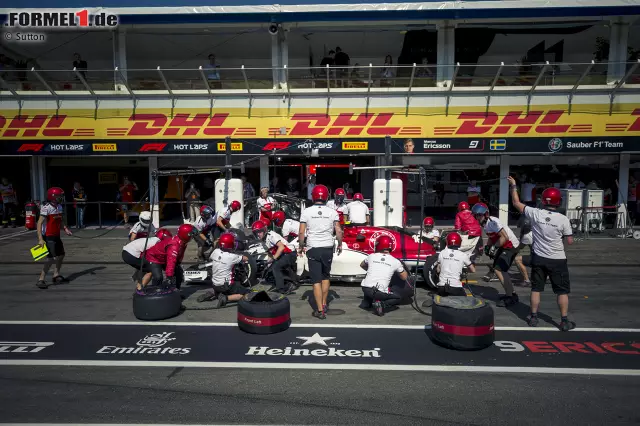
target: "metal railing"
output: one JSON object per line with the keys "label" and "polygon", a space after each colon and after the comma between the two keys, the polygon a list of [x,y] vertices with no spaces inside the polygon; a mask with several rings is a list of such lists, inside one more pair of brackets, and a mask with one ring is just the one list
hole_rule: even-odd
{"label": "metal railing", "polygon": [[[536,90],[562,88],[569,94],[569,105],[575,93],[582,89],[600,86],[611,96],[611,104],[617,92],[626,85],[635,90],[640,84],[640,60],[633,62],[546,63],[532,64],[502,64],[489,65],[469,64],[431,65],[404,65],[390,66],[378,65],[358,66],[258,68],[216,68],[215,72],[202,67],[195,69],[155,69],[71,70],[5,70],[0,73],[0,98],[9,97],[21,102],[26,99],[53,98],[59,104],[62,99],[93,98],[97,103],[100,98],[129,98],[135,102],[142,97],[168,97],[172,99],[207,95],[213,103],[214,97],[244,93],[251,99],[257,94],[283,93],[289,97],[296,94],[324,92],[329,100],[332,93],[347,92],[361,92],[368,97],[374,92],[407,94],[407,108],[412,92],[431,92],[447,95],[447,104],[453,91],[488,92],[488,105],[492,94],[502,90],[526,92],[529,102]],[[614,79],[607,74],[611,64],[617,64],[616,70],[624,68],[625,74]]]}

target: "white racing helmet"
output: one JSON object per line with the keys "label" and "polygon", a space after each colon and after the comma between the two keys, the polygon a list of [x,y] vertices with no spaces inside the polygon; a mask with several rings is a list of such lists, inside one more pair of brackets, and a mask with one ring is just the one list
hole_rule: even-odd
{"label": "white racing helmet", "polygon": [[151,212],[147,211],[144,211],[140,213],[139,220],[143,228],[148,228],[152,221],[152,217]]}

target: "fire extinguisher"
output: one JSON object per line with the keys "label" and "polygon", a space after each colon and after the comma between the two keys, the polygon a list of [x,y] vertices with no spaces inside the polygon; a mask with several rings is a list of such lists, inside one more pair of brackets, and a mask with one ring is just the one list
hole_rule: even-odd
{"label": "fire extinguisher", "polygon": [[31,201],[25,204],[25,229],[30,230],[36,230],[36,225],[37,217],[36,219],[37,211],[37,206],[35,202]]}

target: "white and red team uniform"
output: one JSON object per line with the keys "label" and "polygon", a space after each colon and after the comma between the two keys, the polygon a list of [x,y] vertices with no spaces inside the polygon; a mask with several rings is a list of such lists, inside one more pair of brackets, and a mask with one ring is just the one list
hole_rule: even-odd
{"label": "white and red team uniform", "polygon": [[[275,201],[271,196],[267,196],[266,198],[260,197],[257,200],[257,206],[260,212],[260,220],[267,219],[270,223],[272,219],[271,215],[273,207],[274,207]],[[266,212],[262,210],[265,208]]]}
{"label": "white and red team uniform", "polygon": [[57,257],[65,254],[64,246],[60,237],[61,230],[63,227],[63,212],[64,210],[62,205],[54,205],[46,201],[41,207],[40,212],[40,216],[44,217],[44,222],[40,231],[49,252],[49,257]]}
{"label": "white and red team uniform", "polygon": [[503,228],[507,232],[508,239],[501,248],[505,249],[511,249],[518,248],[519,244],[520,244],[518,239],[513,232],[509,227],[504,227],[500,221],[497,217],[490,216],[485,225],[484,230],[488,238],[491,245],[495,245],[500,237],[500,232]]}
{"label": "white and red team uniform", "polygon": [[136,240],[142,238],[147,238],[148,235],[156,235],[156,230],[153,224],[149,224],[149,226],[145,228],[141,223],[142,222],[138,222],[130,229],[129,236],[136,233]]}
{"label": "white and red team uniform", "polygon": [[214,214],[205,221],[200,215],[196,220],[194,226],[200,233],[205,235],[212,231],[216,227],[217,219],[217,214]]}
{"label": "white and red team uniform", "polygon": [[350,224],[362,225],[367,223],[366,217],[369,216],[369,208],[366,204],[359,200],[355,200],[347,204],[342,214],[347,214]]}
{"label": "white and red team uniform", "polygon": [[218,292],[237,294],[244,294],[250,290],[246,288],[240,283],[235,281],[234,272],[234,267],[243,261],[243,256],[235,253],[222,250],[220,248],[216,248],[211,254],[209,258],[212,264],[212,272],[211,279],[214,289]]}
{"label": "white and red team uniform", "polygon": [[328,207],[332,209],[337,211],[339,216],[339,220],[341,224],[344,224],[344,215],[347,210],[348,210],[347,205],[346,203],[337,204],[335,200],[331,199],[333,200],[329,200],[326,204],[326,207]]}
{"label": "white and red team uniform", "polygon": [[300,226],[300,222],[296,221],[292,219],[286,219],[282,227],[282,236],[286,239],[292,239],[298,236]]}
{"label": "white and red team uniform", "polygon": [[465,253],[459,250],[455,250],[448,248],[443,249],[438,256],[438,261],[440,265],[440,272],[439,276],[438,287],[443,287],[446,285],[457,288],[462,288],[461,275],[464,267],[467,267],[472,264],[469,256]]}

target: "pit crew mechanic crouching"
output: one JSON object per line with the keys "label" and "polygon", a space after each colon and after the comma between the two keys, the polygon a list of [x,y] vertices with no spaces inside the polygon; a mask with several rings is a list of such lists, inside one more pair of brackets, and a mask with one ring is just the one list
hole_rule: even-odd
{"label": "pit crew mechanic crouching", "polygon": [[340,255],[342,251],[343,232],[337,211],[325,205],[329,195],[327,187],[323,185],[316,185],[312,191],[312,198],[314,205],[308,207],[302,212],[300,222],[298,252],[300,256],[306,251],[316,308],[312,315],[319,319],[326,319],[327,302],[330,286],[330,274],[333,260],[334,240],[334,231],[337,239],[336,254]]}
{"label": "pit crew mechanic crouching", "polygon": [[286,219],[286,214],[282,211],[277,211],[272,214],[273,222],[277,228],[281,228],[281,235],[289,242],[293,241],[294,239],[298,237],[298,231],[301,223],[292,219]]}
{"label": "pit crew mechanic crouching", "polygon": [[139,220],[131,229],[129,233],[129,240],[133,241],[140,238],[145,238],[149,235],[155,235],[156,231],[155,227],[152,223],[152,216],[150,211],[144,211],[140,213]]}
{"label": "pit crew mechanic crouching", "polygon": [[200,209],[200,215],[197,219],[194,226],[199,233],[198,237],[202,243],[198,245],[197,254],[198,259],[202,261],[206,260],[205,252],[214,244],[209,237],[216,226],[217,221],[217,217],[211,207],[207,205],[203,205]]}
{"label": "pit crew mechanic crouching", "polygon": [[230,220],[233,213],[239,211],[241,207],[241,203],[235,199],[226,207],[217,212],[216,225],[214,229],[214,240],[218,240],[218,238],[230,228]]}
{"label": "pit crew mechanic crouching", "polygon": [[355,193],[353,196],[353,201],[346,205],[344,212],[344,221],[348,222],[352,225],[360,226],[369,225],[370,221],[369,207],[364,203],[364,196],[360,193]]}
{"label": "pit crew mechanic crouching", "polygon": [[124,262],[135,269],[132,279],[136,285],[137,290],[141,290],[140,278],[141,280],[140,271],[151,272],[150,270],[144,270],[143,262],[141,262],[141,258],[146,250],[150,249],[161,241],[173,238],[171,232],[165,229],[159,229],[155,234],[155,236],[147,238],[139,238],[130,242],[123,247],[122,258]]}
{"label": "pit crew mechanic crouching", "polygon": [[439,242],[440,238],[440,232],[434,228],[435,224],[435,220],[431,217],[426,217],[423,221],[423,225],[425,233],[423,237],[426,241],[433,245],[435,245]]}
{"label": "pit crew mechanic crouching", "polygon": [[531,307],[531,312],[527,319],[528,325],[534,327],[538,325],[538,310],[540,302],[540,294],[544,289],[547,277],[550,279],[553,291],[557,296],[557,302],[561,315],[560,331],[568,331],[576,327],[575,322],[569,320],[568,315],[570,284],[568,265],[563,243],[565,237],[568,245],[573,244],[572,228],[569,219],[564,215],[555,210],[562,204],[562,193],[556,188],[548,188],[543,191],[541,201],[544,207],[540,209],[527,206],[520,202],[515,181],[512,177],[508,177],[513,206],[531,220],[533,239],[531,269],[531,277],[532,287],[530,299]]}
{"label": "pit crew mechanic crouching", "polygon": [[252,224],[252,231],[255,237],[264,242],[265,245],[271,256],[269,262],[272,263],[272,269],[275,280],[276,291],[283,294],[291,294],[296,288],[294,284],[285,285],[285,273],[296,270],[296,263],[297,257],[293,247],[279,234],[274,231],[269,231],[267,226],[263,221],[259,220]]}
{"label": "pit crew mechanic crouching", "polygon": [[72,233],[64,222],[63,214],[64,210],[62,204],[65,199],[63,190],[58,187],[53,187],[47,190],[47,202],[42,204],[37,225],[38,233],[38,244],[42,247],[47,247],[48,251],[47,261],[44,265],[37,284],[37,288],[47,289],[48,285],[45,281],[46,276],[51,266],[55,263],[53,278],[54,283],[68,282],[68,280],[59,273],[65,256],[65,251],[63,243],[60,237],[60,232],[62,228],[67,235],[71,236]]}
{"label": "pit crew mechanic crouching", "polygon": [[472,213],[468,202],[463,201],[458,204],[458,211],[455,218],[454,229],[466,233],[469,238],[477,238],[477,244],[471,256],[471,260],[474,261],[477,256],[481,254],[483,244],[482,233],[482,228]]}
{"label": "pit crew mechanic crouching", "polygon": [[223,308],[228,302],[239,301],[251,290],[234,280],[233,270],[236,265],[242,262],[248,262],[248,258],[243,255],[234,253],[236,246],[235,236],[231,233],[223,233],[219,239],[218,246],[209,257],[212,264],[212,278],[213,290],[206,293],[198,297],[198,302],[202,302],[210,300],[218,300],[217,308]]}
{"label": "pit crew mechanic crouching", "polygon": [[441,251],[438,257],[438,263],[437,270],[439,274],[439,278],[437,286],[439,296],[466,296],[461,280],[464,266],[468,268],[470,272],[475,272],[475,267],[470,258],[467,254],[459,250],[462,243],[462,237],[456,232],[451,232],[446,237],[446,241],[447,247]]}
{"label": "pit crew mechanic crouching", "polygon": [[145,261],[143,266],[144,270],[151,271],[143,277],[142,287],[145,287],[151,280],[153,286],[161,286],[164,280],[163,269],[164,269],[168,283],[173,286],[180,288],[184,277],[181,265],[188,243],[193,238],[197,238],[198,232],[195,227],[189,224],[184,224],[179,227],[176,236],[162,241],[156,244],[145,252]]}
{"label": "pit crew mechanic crouching", "polygon": [[473,206],[472,211],[473,215],[483,227],[489,241],[485,247],[485,253],[492,259],[494,259],[493,266],[494,270],[505,290],[505,295],[500,297],[500,300],[496,305],[500,307],[506,307],[511,306],[519,302],[519,298],[515,292],[508,271],[515,259],[519,251],[520,242],[511,229],[507,226],[503,226],[499,219],[490,215],[489,210],[487,205],[483,203],[478,203]]}
{"label": "pit crew mechanic crouching", "polygon": [[406,282],[408,274],[401,262],[390,254],[393,248],[393,242],[391,238],[385,235],[381,235],[375,242],[375,253],[369,255],[359,266],[367,271],[366,276],[362,282],[361,287],[364,294],[364,299],[360,307],[366,309],[373,307],[377,316],[384,316],[386,308],[397,305],[408,299],[409,294],[405,292],[395,291],[390,286],[394,274],[398,274],[401,280]]}

